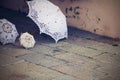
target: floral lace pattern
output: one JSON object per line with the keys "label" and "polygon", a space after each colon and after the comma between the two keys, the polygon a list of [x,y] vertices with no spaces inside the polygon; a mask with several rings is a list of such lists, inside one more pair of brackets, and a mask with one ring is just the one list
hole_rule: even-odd
{"label": "floral lace pattern", "polygon": [[22,33],[19,39],[20,41],[20,45],[27,49],[27,48],[31,48],[34,47],[35,43],[35,40],[33,36],[27,32],[23,33]]}
{"label": "floral lace pattern", "polygon": [[0,41],[2,44],[13,43],[14,43],[18,35],[19,35],[16,29],[14,24],[10,23],[8,20],[4,19],[0,19]]}
{"label": "floral lace pattern", "polygon": [[[37,24],[40,30],[40,33],[44,33],[50,36],[57,42],[59,39],[66,38],[68,37],[67,27],[66,23],[66,19],[64,15],[63,16],[62,12],[58,12],[58,11],[55,5],[54,5],[50,2],[47,0],[37,0],[33,1],[29,1],[27,2],[29,7],[29,11],[28,16],[29,17]],[[50,4],[52,7],[53,8],[55,7],[55,9],[51,9],[52,8],[48,7],[49,9],[46,9],[46,5],[47,6]],[[52,11],[47,11],[49,12],[53,12],[54,14],[55,16],[53,16],[53,14],[50,14],[45,11],[47,10],[54,10]],[[59,23],[57,25],[56,21],[57,22]],[[57,14],[59,16],[56,16]],[[55,23],[53,23],[54,21]]]}
{"label": "floral lace pattern", "polygon": [[13,29],[12,27],[13,26],[7,23],[4,23],[2,26],[4,32],[9,33],[11,33]]}

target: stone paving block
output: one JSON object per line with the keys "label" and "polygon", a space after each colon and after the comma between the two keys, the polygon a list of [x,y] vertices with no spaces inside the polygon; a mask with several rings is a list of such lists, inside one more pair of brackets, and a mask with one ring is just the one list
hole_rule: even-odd
{"label": "stone paving block", "polygon": [[65,41],[61,40],[63,41],[58,41],[58,43],[51,43],[47,44],[43,43],[42,45],[54,48],[55,47],[60,47],[64,46],[69,45],[68,41]]}
{"label": "stone paving block", "polygon": [[51,80],[81,80],[74,77],[66,75],[63,76],[57,77],[54,79]]}
{"label": "stone paving block", "polygon": [[99,41],[96,45],[90,46],[98,50],[100,50],[104,52],[115,53],[120,53],[120,46],[114,46],[104,43],[99,43]]}
{"label": "stone paving block", "polygon": [[[73,43],[73,40],[68,42],[70,42],[70,43],[82,46],[93,49],[99,50],[105,52],[112,52],[110,53],[119,52],[120,54],[120,45],[118,46],[112,46],[112,44],[109,44],[96,41],[92,40],[88,40],[81,38],[76,38]],[[118,43],[117,42],[117,44],[118,44]],[[120,44],[120,43],[119,42],[119,44]]]}
{"label": "stone paving block", "polygon": [[[104,53],[107,55],[105,55],[103,53],[103,55],[102,55],[97,56],[97,57],[101,56],[101,59],[100,57],[98,61],[98,59],[93,57],[95,61],[92,61],[91,63],[91,61],[87,63],[87,61],[83,66],[84,68],[85,66],[88,71],[89,69],[92,70],[92,75],[94,78],[94,80],[120,80],[120,67],[119,58],[120,56],[116,54]],[[104,56],[107,56],[106,57],[102,57]],[[111,59],[110,57],[111,54]]]}
{"label": "stone paving block", "polygon": [[83,65],[86,63],[90,62],[94,62],[94,59],[92,59],[88,57],[81,56],[77,54],[73,53],[65,53],[67,54],[63,54],[55,55],[54,57],[65,60],[65,61],[76,64]]}
{"label": "stone paving block", "polygon": [[40,66],[33,64],[25,62],[17,64],[4,67],[0,67],[0,79],[3,80],[50,80],[54,79],[58,77],[64,76],[64,75],[60,73],[49,69],[45,67]]}
{"label": "stone paving block", "polygon": [[[93,75],[92,70],[92,68],[87,67],[74,64],[68,63],[70,64],[63,64],[58,66],[50,67],[54,70],[56,70],[62,73],[70,75],[75,77],[81,80],[93,80],[94,79],[92,73]],[[88,68],[89,68],[89,69],[88,70]]]}
{"label": "stone paving block", "polygon": [[115,80],[117,79],[112,79],[114,78],[108,75],[107,74],[107,73],[97,71],[92,75],[94,76],[94,80]]}
{"label": "stone paving block", "polygon": [[18,63],[22,62],[24,61],[18,58],[7,55],[3,54],[0,54],[0,66],[5,66]]}
{"label": "stone paving block", "polygon": [[49,67],[62,64],[65,63],[67,63],[63,61],[58,59],[51,56],[45,55],[41,53],[42,54],[38,53],[40,54],[36,53],[30,53],[32,54],[23,55],[25,56],[20,56],[21,59],[25,59],[24,60],[32,63],[35,64],[47,67]]}
{"label": "stone paving block", "polygon": [[[29,68],[30,73],[30,77],[31,76],[34,78],[34,76],[36,80],[52,80],[54,78],[61,76],[62,76],[64,75],[60,73],[49,69],[45,67],[37,66],[35,65],[33,65],[29,67],[30,69]],[[29,73],[28,72],[28,74],[29,74]],[[37,74],[37,75],[36,76],[36,74]],[[33,80],[34,80],[35,79],[33,79]]]}
{"label": "stone paving block", "polygon": [[[22,72],[25,72],[26,70],[25,70],[25,67],[19,65],[19,66],[9,65],[9,66],[0,67],[0,78],[1,80],[12,80],[13,79],[13,80],[17,80],[15,79],[17,77],[18,80],[25,78],[29,76],[27,75]],[[16,63],[15,65],[17,65]],[[24,70],[24,71],[23,70]],[[12,79],[11,79],[12,78]],[[13,78],[14,78],[14,79]]]}
{"label": "stone paving block", "polygon": [[96,59],[104,63],[108,63],[114,65],[119,65],[120,67],[120,61],[119,63],[120,59],[120,53],[104,53],[100,55],[94,57],[94,59]]}
{"label": "stone paving block", "polygon": [[32,51],[19,47],[11,45],[2,46],[0,45],[1,46],[0,50],[0,54],[6,54],[10,56],[14,56],[13,57],[22,55],[27,54],[32,52]]}
{"label": "stone paving block", "polygon": [[[111,67],[112,69],[112,65],[113,64],[108,64],[100,62],[96,60],[94,61],[95,60],[90,60],[89,62],[89,59],[85,60],[83,59],[85,58],[80,58],[79,61],[74,62],[76,61],[74,60],[70,60],[71,59],[66,57],[67,59],[68,60],[69,60],[73,63],[62,64],[62,65],[52,67],[53,71],[54,69],[63,73],[68,74],[75,77],[80,79],[81,80],[102,80],[102,79],[106,80],[104,79],[108,80],[113,80],[118,79],[111,75],[113,75],[115,74],[115,70],[114,72],[113,70],[114,74],[110,75],[107,74],[110,73],[111,73],[109,69]],[[117,68],[113,68],[114,69],[120,70]],[[64,58],[65,58],[64,56],[60,56]],[[108,67],[108,71],[106,71],[107,69]],[[82,62],[83,60],[84,64]],[[76,60],[78,60],[77,58]],[[117,75],[116,77],[118,77]],[[110,78],[111,76],[111,79]]]}
{"label": "stone paving block", "polygon": [[105,63],[100,65],[102,66],[97,68],[93,71],[95,80],[120,80],[120,66],[118,66],[111,64],[107,64]]}
{"label": "stone paving block", "polygon": [[80,55],[89,56],[87,57],[92,57],[96,55],[98,55],[102,53],[103,52],[95,49],[88,48],[81,46],[73,44],[68,43],[70,44],[62,47],[58,47],[58,48],[66,51],[74,54],[75,53]]}
{"label": "stone paving block", "polygon": [[[61,49],[56,48],[58,47],[53,48],[48,46],[42,45],[36,45],[36,47],[30,50],[36,52],[40,54],[45,54],[53,56],[54,55],[63,54],[67,53],[67,52]],[[54,43],[54,45],[55,45],[55,44]]]}

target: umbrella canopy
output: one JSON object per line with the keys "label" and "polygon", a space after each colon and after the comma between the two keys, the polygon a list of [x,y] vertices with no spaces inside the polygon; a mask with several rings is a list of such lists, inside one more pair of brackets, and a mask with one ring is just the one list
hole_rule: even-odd
{"label": "umbrella canopy", "polygon": [[13,24],[7,20],[5,19],[0,19],[0,42],[3,44],[11,43],[15,43],[16,38],[19,36],[19,35],[14,24]]}
{"label": "umbrella canopy", "polygon": [[33,36],[27,32],[23,33],[22,33],[19,39],[20,43],[20,45],[27,49],[30,48],[34,47],[35,43],[35,40]]}
{"label": "umbrella canopy", "polygon": [[44,33],[50,36],[57,42],[59,39],[66,38],[68,37],[67,27],[66,18],[64,14],[63,14],[59,8],[60,7],[58,7],[49,1],[47,0],[32,0],[34,1],[29,1],[27,2],[29,7],[29,11],[28,16],[29,17],[37,24],[40,30],[40,34],[43,33]]}

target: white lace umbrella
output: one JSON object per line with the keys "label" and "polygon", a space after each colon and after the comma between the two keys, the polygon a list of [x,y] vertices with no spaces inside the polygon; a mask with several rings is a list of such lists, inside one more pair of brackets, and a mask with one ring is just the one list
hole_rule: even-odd
{"label": "white lace umbrella", "polygon": [[19,34],[18,33],[14,24],[13,24],[7,20],[5,19],[0,19],[0,42],[3,44],[11,43],[15,43],[15,41]]}
{"label": "white lace umbrella", "polygon": [[34,1],[29,1],[27,2],[29,7],[29,11],[28,16],[29,17],[37,24],[40,30],[40,34],[43,33],[44,33],[50,36],[57,42],[59,39],[66,38],[68,37],[67,26],[66,22],[66,18],[64,14],[63,14],[59,8],[60,7],[58,7],[49,1],[47,0],[32,0]]}
{"label": "white lace umbrella", "polygon": [[34,47],[35,43],[35,40],[33,36],[27,32],[23,33],[22,33],[19,39],[20,43],[20,45],[27,49],[30,48]]}

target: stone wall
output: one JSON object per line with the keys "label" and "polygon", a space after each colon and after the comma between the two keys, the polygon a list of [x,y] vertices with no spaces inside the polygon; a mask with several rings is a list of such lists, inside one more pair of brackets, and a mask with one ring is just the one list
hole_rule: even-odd
{"label": "stone wall", "polygon": [[[118,38],[120,39],[120,9],[119,10],[120,1],[118,0],[50,0],[50,1],[59,6],[65,15],[66,15],[68,24],[70,26],[77,27],[75,28],[81,29],[92,32],[97,34],[114,38]],[[28,13],[28,7],[25,2],[24,0],[19,0],[19,3],[18,0],[11,0],[9,3],[9,0],[3,0],[3,2],[2,6],[16,10],[17,10]]]}

